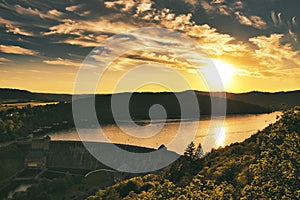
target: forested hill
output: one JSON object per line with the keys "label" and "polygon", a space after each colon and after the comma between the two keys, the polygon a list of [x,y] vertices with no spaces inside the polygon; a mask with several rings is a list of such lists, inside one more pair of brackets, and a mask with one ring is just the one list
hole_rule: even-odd
{"label": "forested hill", "polygon": [[0,103],[13,103],[20,102],[39,101],[70,101],[72,100],[72,96],[68,94],[57,94],[39,93],[35,93],[24,90],[12,89],[6,89],[0,88]]}
{"label": "forested hill", "polygon": [[[297,91],[283,92],[278,92],[272,93],[255,91],[246,93],[226,93],[227,99],[228,101],[232,101],[230,100],[246,103],[263,107],[274,110],[278,110],[284,106],[290,107],[299,106],[300,104],[300,90]],[[0,103],[16,102],[37,101],[61,101],[66,102],[64,101],[70,102],[72,99],[72,95],[68,94],[61,94],[39,93],[35,93],[24,90],[12,89],[6,89],[0,88]],[[134,94],[145,95],[145,97],[150,94],[155,95],[162,95],[166,97],[172,93],[163,92],[161,93],[136,93]],[[206,92],[195,91],[198,97],[209,96],[210,93]],[[98,94],[97,97],[100,98],[104,98],[110,95],[104,95]],[[212,95],[216,95],[219,93],[211,93]],[[126,95],[130,93],[120,93]]]}
{"label": "forested hill", "polygon": [[241,101],[248,103],[255,104],[263,107],[270,108],[274,110],[279,109],[286,106],[286,107],[290,107],[299,106],[300,104],[300,90],[297,91],[283,92],[267,93],[269,92],[253,92],[237,94],[233,93],[228,93],[226,94],[228,99],[231,99]]}
{"label": "forested hill", "polygon": [[261,131],[258,132],[250,138],[241,143],[236,143],[221,149],[213,150],[205,156],[200,158],[187,154],[168,167],[157,173],[131,179],[116,184],[103,190],[98,191],[95,195],[88,198],[89,200],[96,199],[172,199],[176,200],[179,199],[300,199],[300,112],[295,110],[291,110],[284,113],[280,120]]}

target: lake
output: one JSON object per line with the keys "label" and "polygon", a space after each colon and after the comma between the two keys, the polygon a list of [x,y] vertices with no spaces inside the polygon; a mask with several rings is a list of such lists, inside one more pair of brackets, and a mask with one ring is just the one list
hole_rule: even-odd
{"label": "lake", "polygon": [[[197,144],[201,143],[205,152],[213,148],[223,147],[236,142],[241,142],[248,138],[259,130],[262,130],[270,124],[276,122],[276,117],[282,113],[280,111],[267,114],[235,115],[227,116],[223,123],[222,118],[218,117],[212,120],[208,118],[194,121],[185,121],[181,122],[177,120],[170,120],[165,123],[159,121],[149,124],[149,121],[139,121],[140,126],[127,122],[122,122],[118,125],[107,125],[101,128],[103,132],[99,133],[99,129],[89,129],[84,131],[85,133],[79,136],[76,129],[49,134],[52,140],[77,141],[90,141],[119,143],[153,148],[157,148],[162,144],[166,145],[169,150],[175,151],[178,153],[183,153],[186,145],[192,141],[197,145]],[[178,134],[179,129],[181,132]]]}

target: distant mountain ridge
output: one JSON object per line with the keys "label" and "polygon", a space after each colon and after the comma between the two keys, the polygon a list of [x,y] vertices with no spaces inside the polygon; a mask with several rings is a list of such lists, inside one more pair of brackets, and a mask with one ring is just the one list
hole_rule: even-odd
{"label": "distant mountain ridge", "polygon": [[[255,110],[259,107],[269,110],[277,110],[285,106],[289,107],[300,106],[300,89],[295,91],[283,92],[276,92],[272,93],[268,92],[260,92],[256,91],[244,93],[230,93],[226,92],[226,95],[229,107],[232,107],[232,105],[239,105],[238,107],[246,106],[251,107],[256,106]],[[0,103],[4,103],[34,101],[49,101],[72,102],[72,94],[64,94],[36,93],[24,90],[12,89],[4,89],[0,88]],[[117,95],[133,95],[133,98],[137,98],[143,101],[149,98],[156,98],[158,97],[164,101],[169,102],[168,97],[171,97],[173,93],[167,92],[145,92],[141,93],[120,93]],[[211,95],[214,96],[218,96],[221,92],[211,92],[213,93],[199,91],[195,91],[199,100],[202,99],[206,99],[207,102],[207,96]],[[97,99],[101,99],[111,97],[111,94],[96,94]],[[183,94],[188,91],[183,92],[178,92],[175,94]]]}
{"label": "distant mountain ridge", "polygon": [[290,107],[299,106],[300,104],[300,90],[295,90],[297,91],[281,92],[276,92],[272,93],[266,92],[259,92],[255,91],[246,93],[237,94],[231,93],[227,93],[227,98],[254,104],[262,106],[268,108],[275,110],[273,109],[279,109],[285,106]]}
{"label": "distant mountain ridge", "polygon": [[62,94],[42,93],[36,93],[25,90],[14,89],[0,88],[0,103],[15,103],[19,102],[36,101],[71,101],[72,97],[72,95],[68,94]]}

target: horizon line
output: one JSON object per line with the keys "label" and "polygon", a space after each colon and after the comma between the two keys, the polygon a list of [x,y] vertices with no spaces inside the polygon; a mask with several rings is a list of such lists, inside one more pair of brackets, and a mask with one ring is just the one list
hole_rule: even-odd
{"label": "horizon line", "polygon": [[[110,93],[94,93],[95,96],[96,95],[109,95],[116,94],[135,93],[154,93],[152,94],[159,93],[181,93],[191,91],[202,93],[221,93],[234,94],[238,94],[257,93],[270,93],[268,94],[282,93],[295,92],[300,91],[300,89],[290,90],[283,91],[283,90],[272,92],[274,91],[265,91],[253,90],[245,92],[238,92],[220,91],[206,91],[194,90],[190,89],[192,90],[185,90],[172,92],[170,91],[145,91],[137,92],[139,91],[132,92],[126,91],[122,92]],[[65,93],[47,92],[31,91],[31,90],[16,88],[4,88],[0,87],[0,90],[13,90],[24,91],[37,94],[44,94],[63,95],[74,95],[74,93]],[[93,95],[93,94],[81,93],[83,94],[75,94],[78,95]]]}

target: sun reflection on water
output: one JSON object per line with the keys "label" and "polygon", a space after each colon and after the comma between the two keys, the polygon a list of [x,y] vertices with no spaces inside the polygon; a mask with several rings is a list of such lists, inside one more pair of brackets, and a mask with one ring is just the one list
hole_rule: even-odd
{"label": "sun reflection on water", "polygon": [[217,149],[219,147],[225,146],[224,145],[224,143],[226,135],[226,129],[223,125],[222,127],[217,128],[215,132],[215,141]]}

